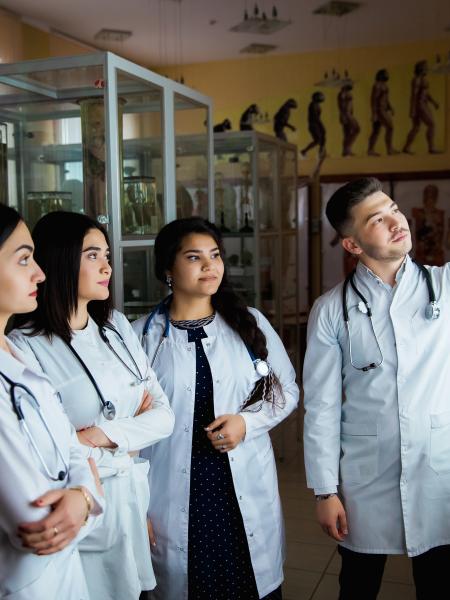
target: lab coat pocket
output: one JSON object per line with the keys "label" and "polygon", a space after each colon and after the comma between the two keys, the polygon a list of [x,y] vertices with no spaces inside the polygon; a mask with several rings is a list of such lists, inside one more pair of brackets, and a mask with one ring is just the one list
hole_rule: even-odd
{"label": "lab coat pocket", "polygon": [[132,467],[135,492],[139,514],[144,523],[146,520],[150,500],[149,477],[149,470],[150,466],[149,461],[140,457],[134,457]]}
{"label": "lab coat pocket", "polygon": [[129,484],[128,477],[113,476],[102,479],[105,496],[105,506],[102,520],[100,525],[96,526],[78,545],[80,552],[102,552],[108,550],[116,543],[119,533],[123,535],[120,516],[127,496],[126,489]]}
{"label": "lab coat pocket", "polygon": [[378,448],[377,423],[359,423],[341,422],[341,449],[340,472],[341,479],[343,484],[358,484],[365,483],[373,479],[377,475],[378,469]]}
{"label": "lab coat pocket", "polygon": [[444,412],[430,415],[430,423],[431,425],[430,436],[429,465],[437,474],[450,473],[450,410]]}

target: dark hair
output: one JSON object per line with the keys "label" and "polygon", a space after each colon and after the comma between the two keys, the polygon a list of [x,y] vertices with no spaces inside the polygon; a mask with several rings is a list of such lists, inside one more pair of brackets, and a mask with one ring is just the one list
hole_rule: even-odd
{"label": "dark hair", "polygon": [[338,232],[341,237],[345,237],[352,219],[351,213],[351,209],[372,194],[382,190],[382,184],[377,178],[371,177],[367,177],[352,181],[341,187],[333,194],[327,203],[326,208],[326,215],[333,228]]}
{"label": "dark hair", "polygon": [[4,243],[10,236],[16,228],[19,223],[22,219],[19,213],[14,209],[4,204],[0,203],[0,248]]}
{"label": "dark hair", "polygon": [[[265,335],[258,326],[255,316],[249,311],[246,303],[234,290],[227,276],[226,268],[220,285],[216,293],[211,298],[213,307],[222,317],[230,328],[236,332],[257,358],[266,360],[268,355]],[[225,264],[225,251],[222,237],[218,228],[212,223],[200,217],[190,217],[175,220],[163,227],[157,235],[154,248],[155,274],[159,281],[166,283],[166,271],[170,270],[175,262],[176,254],[180,250],[183,238],[194,233],[212,236],[218,247],[222,258]],[[245,406],[258,402],[262,397],[262,387],[263,380],[258,380],[250,399]],[[278,379],[274,377],[275,386],[284,401],[283,393]]]}
{"label": "dark hair", "polygon": [[[36,310],[26,315],[21,315],[18,321],[18,325],[32,328],[30,335],[44,334],[50,337],[57,335],[65,341],[70,342],[72,335],[69,323],[72,313],[77,309],[79,276],[83,240],[89,230],[98,229],[105,237],[109,246],[108,232],[97,222],[84,214],[56,211],[43,216],[37,223],[32,232],[35,248],[34,258],[46,274],[46,279],[39,287],[38,306]],[[106,300],[96,300],[88,303],[88,313],[100,327],[109,320],[112,308],[112,299],[110,294]]]}
{"label": "dark hair", "polygon": [[378,70],[375,77],[376,81],[378,81],[385,82],[389,80],[389,75],[387,69],[383,68],[383,69]]}

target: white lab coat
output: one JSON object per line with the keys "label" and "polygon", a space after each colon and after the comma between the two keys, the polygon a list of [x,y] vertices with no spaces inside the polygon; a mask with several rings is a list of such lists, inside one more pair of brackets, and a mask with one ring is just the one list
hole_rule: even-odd
{"label": "white lab coat", "polygon": [[[104,502],[98,495],[90,468],[80,448],[76,435],[65,414],[53,388],[46,377],[26,366],[26,357],[12,343],[7,342],[17,359],[0,349],[0,370],[14,382],[27,386],[40,404],[42,413],[69,468],[69,478],[62,482],[49,480],[12,407],[9,384],[0,376],[0,458],[1,468],[0,491],[0,599],[11,600],[90,600],[76,544],[90,533],[97,519],[91,516],[74,541],[60,552],[46,556],[38,556],[22,546],[17,530],[19,523],[36,521],[46,516],[50,510],[32,507],[30,503],[48,490],[81,485],[86,487],[95,499],[93,515],[101,514]],[[64,466],[35,408],[28,400],[24,399],[21,404],[27,426],[51,473],[56,475]]]}
{"label": "white lab coat", "polygon": [[[169,336],[160,347],[157,359],[153,367],[176,415],[176,425],[171,438],[144,452],[151,460],[150,486],[153,490],[149,510],[157,541],[156,548],[152,550],[158,586],[150,596],[155,600],[182,600],[188,598],[188,529],[192,432],[195,396],[196,368],[195,344],[187,342],[187,332],[170,326]],[[291,413],[298,403],[298,388],[295,382],[295,373],[280,339],[263,315],[254,310],[259,326],[266,335],[270,362],[282,385],[285,397],[285,408],[273,408],[266,403],[259,412],[241,412],[247,424],[245,440],[228,453],[235,491],[241,510],[259,595],[263,597],[278,587],[283,580],[284,534],[275,463],[269,431]],[[208,337],[201,341],[211,368],[213,380],[215,416],[237,413],[257,380],[255,370],[246,348],[240,337],[217,314],[213,322],[204,327]],[[163,315],[156,315],[143,344],[151,361],[162,335],[165,321]],[[132,323],[136,332],[141,338],[145,318]]]}
{"label": "white lab coat", "polygon": [[[167,399],[149,365],[147,357],[125,316],[115,310],[111,322],[120,333],[143,375],[149,375],[149,381],[136,385],[136,380],[101,339],[96,323],[90,318],[84,330],[74,332],[72,344],[93,375],[105,399],[114,403],[117,417],[111,421],[106,420],[101,411],[102,406],[96,391],[81,366],[62,340],[54,335],[51,342],[46,336],[26,336],[23,331],[15,330],[10,335],[26,352],[37,359],[59,393],[70,420],[77,430],[96,425],[118,446],[114,450],[83,447],[86,456],[91,456],[96,460],[104,487],[107,504],[103,526],[99,528],[80,545],[80,552],[90,593],[95,600],[136,600],[142,590],[152,589],[156,584],[152,567],[146,523],[146,514],[149,502],[148,461],[130,455],[170,435],[174,425],[174,416]],[[108,340],[125,363],[136,370],[116,334],[107,330]],[[134,418],[146,387],[153,397],[152,409]]]}
{"label": "white lab coat", "polygon": [[[350,365],[347,335],[343,320],[342,283],[317,300],[311,312],[308,328],[308,343],[304,366],[305,408],[304,448],[308,486],[318,493],[332,492],[338,488],[347,512],[349,533],[342,545],[357,552],[418,555],[434,547],[450,543],[450,264],[440,267],[429,267],[441,314],[439,319],[431,321],[425,318],[425,309],[429,301],[425,278],[408,256],[397,274],[397,285],[391,289],[362,264],[358,264],[355,283],[372,307],[374,326],[383,354],[383,363],[379,368],[366,372],[357,371]],[[354,363],[365,364],[377,361],[379,356],[368,317],[357,308],[359,299],[348,285],[348,302]]]}

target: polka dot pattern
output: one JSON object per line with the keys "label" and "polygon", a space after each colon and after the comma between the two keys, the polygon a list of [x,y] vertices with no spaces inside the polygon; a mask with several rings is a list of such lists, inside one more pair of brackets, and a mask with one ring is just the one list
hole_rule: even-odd
{"label": "polka dot pattern", "polygon": [[228,455],[214,450],[203,429],[215,419],[213,397],[213,382],[209,363],[203,348],[201,340],[207,336],[203,328],[187,329],[188,341],[195,342],[196,354],[196,378],[191,465],[188,544],[188,580],[189,600],[259,600],[244,526],[234,488]]}

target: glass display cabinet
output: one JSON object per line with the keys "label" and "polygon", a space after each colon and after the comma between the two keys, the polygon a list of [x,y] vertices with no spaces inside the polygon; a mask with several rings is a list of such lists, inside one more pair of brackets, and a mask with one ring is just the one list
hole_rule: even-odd
{"label": "glass display cabinet", "polygon": [[[215,174],[215,221],[223,233],[227,255],[229,274],[234,286],[244,297],[248,304],[261,310],[281,336],[294,365],[299,366],[299,334],[300,288],[306,289],[307,282],[300,283],[300,274],[307,278],[307,273],[301,268],[299,259],[300,217],[304,218],[305,205],[303,195],[297,190],[297,148],[276,138],[252,131],[214,134]],[[303,222],[302,234],[305,238],[307,223]]]}
{"label": "glass display cabinet", "polygon": [[108,228],[113,252],[115,305],[132,319],[147,312],[161,297],[163,291],[153,275],[152,254],[156,233],[167,222],[179,216],[198,214],[213,218],[212,103],[208,97],[108,52],[47,59],[0,65],[0,201],[8,199],[9,204],[18,208],[31,228],[42,215],[55,210],[67,210],[89,214]]}

